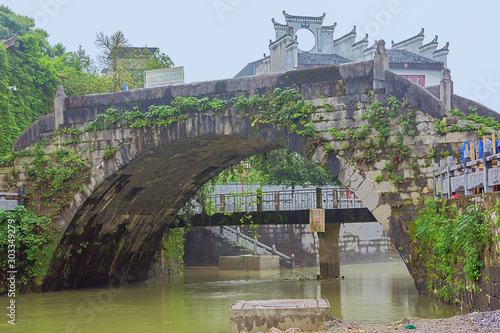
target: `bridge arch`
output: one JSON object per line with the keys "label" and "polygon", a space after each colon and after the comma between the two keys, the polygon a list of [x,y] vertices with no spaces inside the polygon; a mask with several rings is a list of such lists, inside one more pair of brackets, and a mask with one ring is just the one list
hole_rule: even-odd
{"label": "bridge arch", "polygon": [[321,145],[317,146],[312,156],[308,155],[308,138],[290,131],[284,127],[276,127],[269,124],[252,125],[252,119],[227,115],[198,115],[163,128],[111,129],[82,134],[97,138],[95,146],[102,147],[117,139],[116,152],[113,157],[106,159],[100,158],[88,159],[91,164],[90,181],[84,185],[85,191],[76,195],[71,205],[56,222],[61,229],[63,234],[51,267],[53,274],[47,277],[44,284],[44,290],[67,289],[107,284],[113,272],[122,272],[140,281],[147,279],[154,257],[161,245],[163,234],[180,209],[196,192],[207,181],[229,166],[249,157],[264,152],[285,148],[307,156],[315,162],[326,168],[366,201],[368,207],[376,216],[388,233],[387,211],[379,208],[381,201],[380,196],[367,178],[343,158],[325,150]]}

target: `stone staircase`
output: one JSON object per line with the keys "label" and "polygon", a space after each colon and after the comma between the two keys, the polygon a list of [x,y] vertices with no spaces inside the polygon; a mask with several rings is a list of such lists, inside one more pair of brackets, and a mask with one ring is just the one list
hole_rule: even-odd
{"label": "stone staircase", "polygon": [[[221,233],[219,227],[206,227],[217,237],[221,237],[224,242],[228,245],[238,247],[242,249],[246,252],[258,255],[272,255],[272,252],[260,247],[257,247],[257,253],[254,253],[255,246],[253,242],[247,240],[236,236],[236,229],[233,234],[233,232],[224,231],[226,232]],[[231,227],[226,227],[229,228]]]}
{"label": "stone staircase", "polygon": [[276,250],[275,245],[268,246],[258,241],[252,239],[247,235],[245,235],[241,232],[239,227],[235,228],[227,226],[223,226],[219,227],[205,227],[217,237],[221,237],[224,243],[243,249],[244,251],[255,255],[262,256],[279,255],[280,266],[288,268],[294,267],[294,254],[290,257]]}

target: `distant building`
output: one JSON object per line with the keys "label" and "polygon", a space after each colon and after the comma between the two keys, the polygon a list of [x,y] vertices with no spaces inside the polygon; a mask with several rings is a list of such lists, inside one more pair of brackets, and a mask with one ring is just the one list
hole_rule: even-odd
{"label": "distant building", "polygon": [[[279,23],[272,19],[275,30],[275,40],[270,40],[269,45],[270,54],[245,66],[235,77],[241,77],[289,71],[295,69],[332,65],[369,60],[373,59],[376,49],[377,40],[370,47],[367,33],[362,40],[356,41],[356,26],[347,34],[336,39],[334,35],[337,24],[325,27],[323,23],[326,13],[319,17],[298,16],[290,15],[283,11],[286,24]],[[449,42],[443,48],[438,49],[437,35],[431,42],[424,44],[424,28],[417,35],[397,43],[392,42],[392,48],[387,50],[389,57],[389,66],[390,70],[422,86],[437,85],[441,81],[442,72],[447,65],[447,59]],[[311,50],[305,51],[299,49],[299,43],[296,33],[302,29],[306,29],[314,35],[315,44]]]}
{"label": "distant building", "polygon": [[108,60],[111,65],[106,69],[104,71],[108,76],[112,74],[113,70],[121,66],[133,72],[137,72],[136,75],[142,75],[142,73],[147,64],[160,49],[156,47],[118,47],[113,49],[108,56]]}
{"label": "distant building", "polygon": [[0,37],[0,43],[3,43],[5,48],[7,50],[16,43],[18,35],[16,34],[11,34],[11,35]]}

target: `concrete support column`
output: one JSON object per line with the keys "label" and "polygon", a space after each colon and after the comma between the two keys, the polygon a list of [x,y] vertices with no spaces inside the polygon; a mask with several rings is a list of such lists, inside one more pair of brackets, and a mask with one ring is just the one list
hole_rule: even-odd
{"label": "concrete support column", "polygon": [[60,126],[64,124],[64,113],[66,110],[66,105],[65,101],[67,96],[65,94],[64,89],[62,85],[58,85],[56,95],[54,99],[54,103],[55,123],[55,129],[59,129]]}
{"label": "concrete support column", "polygon": [[318,209],[322,209],[322,189],[320,188],[316,188],[316,208]]}
{"label": "concrete support column", "polygon": [[339,236],[341,224],[339,223],[326,223],[325,226],[325,233],[318,233],[319,247],[320,275],[324,278],[334,278],[340,275],[339,246]]}
{"label": "concrete support column", "polygon": [[453,85],[453,81],[451,79],[451,73],[450,69],[446,68],[445,68],[443,72],[441,81],[440,82],[440,99],[444,104],[446,110],[451,110],[452,108]]}
{"label": "concrete support column", "polygon": [[375,93],[385,93],[385,86],[386,88],[385,79],[385,71],[389,69],[389,57],[386,51],[385,44],[385,40],[379,40],[377,44],[377,48],[374,57],[373,80],[373,89]]}

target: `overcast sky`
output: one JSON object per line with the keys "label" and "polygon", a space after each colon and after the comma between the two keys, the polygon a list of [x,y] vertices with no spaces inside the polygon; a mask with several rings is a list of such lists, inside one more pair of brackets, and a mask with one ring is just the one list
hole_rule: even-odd
{"label": "overcast sky", "polygon": [[50,35],[51,44],[63,43],[69,51],[75,51],[80,44],[93,58],[97,53],[94,43],[96,32],[101,31],[109,35],[118,30],[123,30],[130,43],[136,46],[156,46],[172,58],[176,66],[184,66],[186,82],[213,80],[233,77],[249,62],[260,59],[264,53],[269,54],[269,40],[274,39],[273,18],[281,23],[285,23],[282,11],[296,15],[319,16],[326,12],[325,25],[338,24],[335,33],[335,39],[352,30],[353,25],[357,25],[358,41],[368,32],[370,44],[377,39],[385,39],[389,48],[391,40],[397,42],[415,35],[425,27],[425,43],[431,41],[435,35],[439,36],[439,48],[450,42],[448,61],[454,83],[455,93],[475,100],[500,112],[500,105],[499,22],[500,2],[491,0],[462,1],[406,0],[317,1],[273,0],[201,0],[163,1],[143,0],[139,1],[69,0],[0,0],[17,13],[35,18],[37,27],[45,29]]}

